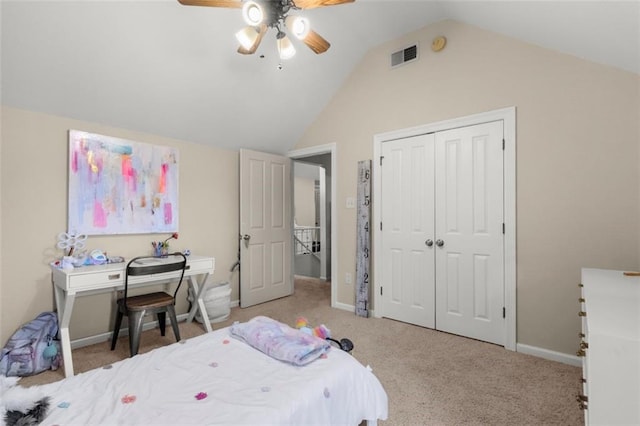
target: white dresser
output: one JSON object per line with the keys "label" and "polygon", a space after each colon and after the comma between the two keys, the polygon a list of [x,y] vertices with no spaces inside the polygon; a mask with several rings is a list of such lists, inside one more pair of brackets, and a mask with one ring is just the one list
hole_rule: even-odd
{"label": "white dresser", "polygon": [[622,271],[595,269],[582,269],[581,297],[580,302],[581,307],[579,315],[582,319],[581,345],[578,354],[583,360],[583,394],[576,397],[585,413],[585,424],[590,425],[640,425],[640,276],[627,276]]}

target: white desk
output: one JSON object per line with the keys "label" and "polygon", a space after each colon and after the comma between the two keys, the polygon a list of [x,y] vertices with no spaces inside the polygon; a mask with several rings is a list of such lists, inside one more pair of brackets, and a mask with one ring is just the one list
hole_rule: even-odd
{"label": "white desk", "polygon": [[[52,267],[52,280],[54,288],[65,373],[66,377],[74,376],[69,329],[69,325],[76,297],[124,289],[124,283],[125,269],[127,262],[113,264],[79,267],[72,270],[64,270]],[[207,332],[212,332],[210,323],[202,296],[205,289],[205,283],[208,276],[214,272],[216,260],[212,257],[189,255],[185,272],[185,278],[196,297],[197,303],[193,304],[186,321],[191,322],[199,309]],[[144,276],[129,277],[129,285],[134,288],[169,281],[180,277],[180,271]]]}

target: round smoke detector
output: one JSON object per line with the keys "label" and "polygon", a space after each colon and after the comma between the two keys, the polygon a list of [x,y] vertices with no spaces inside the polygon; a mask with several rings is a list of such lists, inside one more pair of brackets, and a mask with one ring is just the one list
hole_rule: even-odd
{"label": "round smoke detector", "polygon": [[432,42],[431,48],[434,52],[438,52],[444,49],[444,48],[446,44],[446,38],[443,36],[439,36],[435,38],[434,38]]}

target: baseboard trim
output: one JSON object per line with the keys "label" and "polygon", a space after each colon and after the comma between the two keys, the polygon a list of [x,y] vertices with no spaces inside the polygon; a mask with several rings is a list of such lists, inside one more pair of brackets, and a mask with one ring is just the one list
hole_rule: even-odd
{"label": "baseboard trim", "polygon": [[334,308],[343,310],[348,311],[355,312],[355,308],[353,305],[345,304],[340,302],[336,302],[335,305],[331,306]]}
{"label": "baseboard trim", "polygon": [[574,366],[581,367],[582,365],[582,360],[577,356],[554,351],[524,344],[518,343],[516,345],[516,351],[525,354],[531,355],[550,360],[555,361]]}
{"label": "baseboard trim", "polygon": [[[525,354],[574,366],[581,367],[582,365],[582,360],[577,356],[554,351],[524,344],[518,343],[516,345],[516,351]],[[338,302],[332,307],[338,309],[355,312],[355,306]],[[375,317],[375,311],[370,311],[370,317]]]}
{"label": "baseboard trim", "polygon": [[[578,367],[582,367],[582,360],[577,356],[554,351],[520,343],[516,343],[516,350],[517,352],[542,358]],[[71,341],[71,348],[75,349],[111,340],[112,332],[107,332],[96,335],[78,339]],[[351,312],[355,312],[355,306],[338,302],[331,307]],[[143,324],[143,331],[159,327],[157,321],[151,321]],[[176,315],[179,322],[185,321],[188,317],[188,313]],[[239,300],[230,301],[230,308],[239,307]],[[128,328],[124,328],[120,330],[119,336],[128,336]],[[370,317],[375,317],[375,311],[370,311]]]}
{"label": "baseboard trim", "polygon": [[[337,302],[331,307],[338,309],[347,311],[352,312],[355,314],[355,306],[338,302]],[[369,318],[374,318],[375,316],[375,311],[370,309],[369,314]]]}
{"label": "baseboard trim", "polygon": [[[72,349],[74,349],[108,341],[112,338],[112,333],[110,330],[109,332],[103,333],[96,335],[78,339],[71,341],[71,345]],[[158,321],[154,320],[143,324],[143,331],[159,327],[158,326]],[[178,322],[187,321],[188,313],[176,315]],[[126,328],[121,328],[119,333],[119,337],[125,336],[129,336],[129,331],[128,327]],[[170,324],[167,319],[167,325],[171,326]]]}
{"label": "baseboard trim", "polygon": [[[71,347],[74,349],[108,341],[112,338],[112,331],[108,332],[102,333],[96,335],[78,339],[71,341]],[[158,326],[158,320],[148,322],[143,325],[143,331],[159,327]],[[176,315],[179,322],[185,321],[188,317],[188,313]],[[119,336],[128,336],[128,327],[120,329]],[[230,301],[230,308],[237,307],[239,306],[239,300]]]}

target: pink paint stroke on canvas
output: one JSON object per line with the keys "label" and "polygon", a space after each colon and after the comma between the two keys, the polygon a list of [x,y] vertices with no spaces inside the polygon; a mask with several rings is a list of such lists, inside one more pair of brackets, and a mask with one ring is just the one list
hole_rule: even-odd
{"label": "pink paint stroke on canvas", "polygon": [[167,224],[171,224],[173,220],[172,204],[170,203],[165,203],[164,206],[164,223]]}
{"label": "pink paint stroke on canvas", "polygon": [[127,155],[123,155],[121,162],[121,171],[123,179],[127,186],[130,191],[135,193],[137,189],[136,176],[136,172],[132,165],[131,156]]}
{"label": "pink paint stroke on canvas", "polygon": [[175,148],[159,146],[78,131],[69,130],[69,215],[68,228],[91,235],[129,233],[176,232],[179,213],[178,192],[178,153]]}
{"label": "pink paint stroke on canvas", "polygon": [[102,205],[99,201],[95,201],[94,203],[93,222],[93,226],[97,228],[105,228],[107,225],[107,216],[105,211]]}
{"label": "pink paint stroke on canvas", "polygon": [[77,150],[73,150],[72,153],[71,165],[71,169],[73,173],[77,173],[78,171],[78,154]]}
{"label": "pink paint stroke on canvas", "polygon": [[166,191],[167,179],[167,174],[169,169],[169,165],[167,163],[163,163],[161,166],[161,172],[159,186],[158,192],[161,193],[165,193]]}

